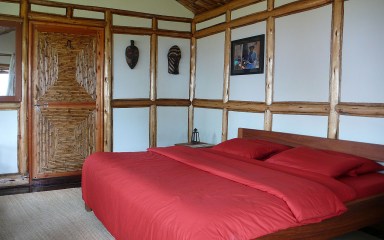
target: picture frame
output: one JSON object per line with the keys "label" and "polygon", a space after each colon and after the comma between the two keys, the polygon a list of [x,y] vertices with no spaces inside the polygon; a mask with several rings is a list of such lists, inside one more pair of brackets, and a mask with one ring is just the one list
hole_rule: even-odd
{"label": "picture frame", "polygon": [[231,42],[231,75],[259,74],[264,73],[264,54],[265,38],[265,34],[255,36],[241,39],[237,40]]}

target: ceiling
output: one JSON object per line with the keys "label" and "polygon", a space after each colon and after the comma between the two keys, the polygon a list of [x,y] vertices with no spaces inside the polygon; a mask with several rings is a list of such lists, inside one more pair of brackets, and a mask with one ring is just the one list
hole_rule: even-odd
{"label": "ceiling", "polygon": [[196,15],[214,9],[232,1],[234,0],[175,0],[191,11]]}

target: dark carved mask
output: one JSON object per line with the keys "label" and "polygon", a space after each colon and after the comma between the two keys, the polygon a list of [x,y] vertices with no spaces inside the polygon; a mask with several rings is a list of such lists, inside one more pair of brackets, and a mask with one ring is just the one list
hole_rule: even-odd
{"label": "dark carved mask", "polygon": [[130,68],[133,69],[136,65],[138,61],[139,55],[139,51],[137,47],[135,45],[134,47],[134,42],[135,41],[131,40],[131,45],[127,47],[125,52],[126,60],[127,63]]}
{"label": "dark carved mask", "polygon": [[181,51],[179,47],[175,45],[169,49],[168,56],[168,73],[173,74],[179,74],[179,64],[181,57]]}

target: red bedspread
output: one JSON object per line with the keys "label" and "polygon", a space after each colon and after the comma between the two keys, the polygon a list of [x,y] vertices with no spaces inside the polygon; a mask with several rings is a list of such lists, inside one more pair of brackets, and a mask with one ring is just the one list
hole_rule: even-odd
{"label": "red bedspread", "polygon": [[90,156],[84,163],[82,184],[83,198],[86,203],[116,239],[142,240],[158,239],[171,240],[194,239],[251,239],[286,228],[319,221],[343,213],[346,209],[341,201],[330,189],[317,182],[265,167],[244,162],[197,149],[182,147],[152,148],[147,152],[125,153],[97,153]]}

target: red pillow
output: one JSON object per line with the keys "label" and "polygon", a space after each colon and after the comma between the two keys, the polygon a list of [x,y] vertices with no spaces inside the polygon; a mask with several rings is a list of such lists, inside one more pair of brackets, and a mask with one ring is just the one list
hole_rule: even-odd
{"label": "red pillow", "polygon": [[356,169],[364,164],[368,159],[352,155],[331,151],[325,151],[317,149],[306,147],[298,147],[283,152],[275,155],[266,161],[271,163],[294,168],[316,173],[322,174],[327,176],[336,177],[346,174],[351,170]]}
{"label": "red pillow", "polygon": [[254,139],[249,139],[235,138],[223,142],[211,148],[217,151],[233,154],[239,156],[253,159],[257,159],[261,160],[266,158],[273,154],[290,149],[291,147],[284,145],[267,141],[260,140]]}
{"label": "red pillow", "polygon": [[357,176],[369,173],[372,173],[384,170],[384,166],[383,166],[376,162],[372,160],[367,159],[367,161],[365,162],[359,167],[355,169],[350,170],[347,174],[349,176]]}

